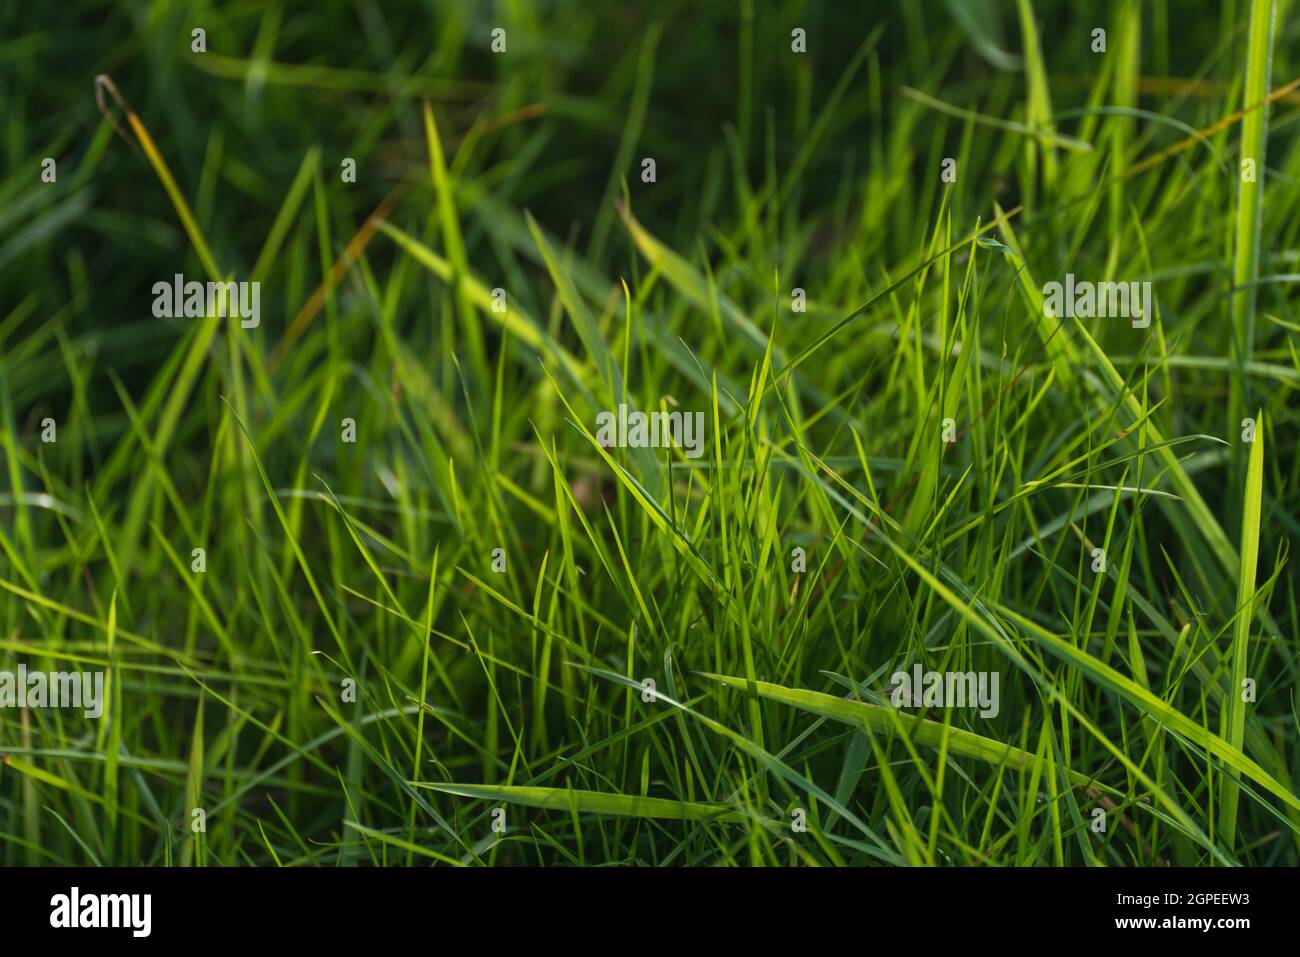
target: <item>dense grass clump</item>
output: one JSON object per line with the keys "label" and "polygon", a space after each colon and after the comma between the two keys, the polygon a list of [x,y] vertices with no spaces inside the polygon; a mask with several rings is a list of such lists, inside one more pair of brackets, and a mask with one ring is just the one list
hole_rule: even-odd
{"label": "dense grass clump", "polygon": [[[0,706],[0,864],[1300,864],[1300,591],[1288,547],[1300,529],[1297,266],[1300,255],[1299,21],[1289,0],[1233,0],[1217,5],[969,0],[859,4],[784,2],[126,3],[0,7],[0,670],[103,672],[103,712]],[[258,318],[155,317],[155,284],[258,282]],[[986,705],[894,695],[897,673],[964,677],[996,696]],[[1124,283],[1137,317],[1055,307],[1052,285]],[[681,441],[639,446],[626,418],[654,413]]]}

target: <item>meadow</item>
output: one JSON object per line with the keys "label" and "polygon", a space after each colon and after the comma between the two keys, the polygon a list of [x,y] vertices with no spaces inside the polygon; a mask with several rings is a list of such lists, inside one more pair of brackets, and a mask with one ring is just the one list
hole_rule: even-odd
{"label": "meadow", "polygon": [[[1300,864],[1300,588],[1288,548],[1300,530],[1300,309],[1300,19],[1291,0],[733,2],[80,0],[0,8],[0,670],[103,674],[102,713],[0,700],[0,865],[333,866],[1171,866]],[[1109,291],[1108,308],[1074,308],[1075,279]],[[243,309],[181,292],[236,282]]]}

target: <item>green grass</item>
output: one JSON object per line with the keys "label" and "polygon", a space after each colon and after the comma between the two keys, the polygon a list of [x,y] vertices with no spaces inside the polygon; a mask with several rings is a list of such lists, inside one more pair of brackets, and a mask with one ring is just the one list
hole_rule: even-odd
{"label": "green grass", "polygon": [[[105,712],[0,708],[0,865],[1300,865],[1300,586],[1288,550],[1300,527],[1300,320],[1291,291],[1300,272],[1299,26],[1290,0],[1236,0],[1211,17],[1162,0],[1085,12],[1059,1],[897,3],[865,14],[841,4],[576,3],[127,5],[84,0],[61,12],[1,10],[0,15],[0,669],[104,671]],[[152,318],[152,284],[173,277],[260,281],[262,321]],[[1152,282],[1154,321],[1048,316],[1043,288],[1065,278]],[[893,707],[890,678],[913,669],[999,674],[999,709]],[[702,451],[603,446],[596,415],[618,408],[703,414]],[[507,53],[489,51],[496,26],[507,28]],[[57,159],[57,182],[41,182],[42,158]]]}

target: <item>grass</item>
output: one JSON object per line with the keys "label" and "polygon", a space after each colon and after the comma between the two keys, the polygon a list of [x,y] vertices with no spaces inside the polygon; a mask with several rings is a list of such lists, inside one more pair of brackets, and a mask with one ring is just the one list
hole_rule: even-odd
{"label": "grass", "polygon": [[[1295,307],[1300,186],[1294,3],[1242,0],[1197,19],[1164,0],[1085,13],[1058,1],[903,3],[865,14],[834,4],[461,3],[428,10],[367,4],[115,4],[82,0],[63,12],[0,10],[0,409],[0,669],[104,671],[104,713],[0,707],[0,865],[304,866],[661,865],[1294,865],[1300,862],[1300,590],[1288,551],[1300,528],[1300,320]],[[261,320],[153,318],[151,286],[174,276],[260,281]],[[1151,281],[1153,322],[1049,315],[1042,290],[1070,272],[1083,281]],[[922,671],[998,673],[999,708],[893,707],[892,675]],[[596,415],[618,408],[702,415],[700,451],[603,445]]]}

